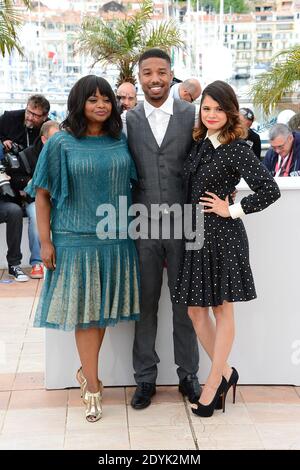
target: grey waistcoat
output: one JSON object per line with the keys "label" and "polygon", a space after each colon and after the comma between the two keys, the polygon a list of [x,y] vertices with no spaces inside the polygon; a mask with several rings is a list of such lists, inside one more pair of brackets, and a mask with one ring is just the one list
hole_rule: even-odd
{"label": "grey waistcoat", "polygon": [[161,204],[166,203],[170,205],[184,202],[183,174],[183,165],[192,144],[192,131],[195,121],[195,110],[194,106],[184,101],[174,100],[173,115],[171,115],[166,133],[160,147],[158,145],[152,132],[145,114],[143,102],[138,105],[126,114],[128,141],[129,148],[135,162],[138,176],[138,181],[135,185],[133,191],[133,203],[144,203],[149,209],[151,204]]}

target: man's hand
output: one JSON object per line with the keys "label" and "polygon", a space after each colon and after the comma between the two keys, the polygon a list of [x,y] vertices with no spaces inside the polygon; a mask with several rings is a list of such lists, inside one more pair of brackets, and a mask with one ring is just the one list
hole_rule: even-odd
{"label": "man's hand", "polygon": [[7,151],[11,149],[12,145],[12,141],[10,140],[6,140],[2,142],[3,145]]}
{"label": "man's hand", "polygon": [[203,206],[207,206],[208,208],[201,210],[205,213],[215,213],[220,216],[225,218],[230,217],[228,196],[227,195],[225,200],[220,199],[216,194],[206,191],[206,194],[210,195],[208,196],[210,197],[201,197],[200,199],[200,204]]}
{"label": "man's hand", "polygon": [[56,260],[55,249],[52,243],[53,242],[43,242],[45,243],[41,243],[41,250],[40,252],[42,260],[46,268],[51,270],[55,270],[56,266]]}

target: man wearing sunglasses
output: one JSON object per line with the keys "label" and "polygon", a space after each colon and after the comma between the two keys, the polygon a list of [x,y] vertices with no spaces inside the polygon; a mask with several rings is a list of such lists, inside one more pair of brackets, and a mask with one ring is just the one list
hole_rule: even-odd
{"label": "man wearing sunglasses", "polygon": [[174,99],[183,100],[192,103],[198,99],[201,93],[201,85],[197,79],[192,78],[184,81],[183,82],[171,83],[170,94]]}
{"label": "man wearing sunglasses", "polygon": [[[18,156],[20,168],[11,172],[7,167],[6,172],[10,177],[10,184],[16,195],[14,198],[6,195],[0,195],[0,223],[6,223],[6,238],[8,247],[7,258],[9,275],[19,282],[24,282],[29,280],[28,276],[24,273],[20,267],[22,256],[20,248],[21,243],[23,220],[23,212],[24,202],[20,193],[26,185],[28,180],[28,176],[26,170],[23,166]],[[4,152],[11,152],[16,146],[13,144],[18,144],[17,151],[31,146],[38,137],[43,123],[48,120],[48,115],[50,107],[49,101],[42,95],[37,94],[30,96],[25,109],[10,111],[6,111],[0,118],[0,140],[2,144]],[[33,232],[31,229],[30,234],[30,246],[37,245],[38,240],[32,239],[38,237],[37,231]],[[35,259],[31,259],[32,272],[40,260]],[[29,219],[29,227],[32,225]]]}

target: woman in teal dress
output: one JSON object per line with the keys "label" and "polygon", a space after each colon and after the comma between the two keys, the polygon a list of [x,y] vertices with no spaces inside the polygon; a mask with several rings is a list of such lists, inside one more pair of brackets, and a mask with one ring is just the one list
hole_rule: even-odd
{"label": "woman in teal dress", "polygon": [[135,177],[135,169],[124,138],[121,133],[122,126],[113,91],[107,81],[91,74],[79,80],[71,89],[68,99],[68,114],[61,126],[63,130],[57,133],[46,143],[39,158],[35,173],[28,190],[33,196],[36,192],[36,207],[41,246],[41,256],[47,270],[42,293],[35,317],[34,326],[66,330],[75,329],[76,342],[82,366],[77,373],[83,400],[86,406],[86,417],[91,423],[101,418],[102,385],[98,378],[98,357],[106,327],[114,325],[120,321],[139,320],[139,290],[138,261],[134,243],[127,235],[127,222],[122,222],[123,217],[119,217],[119,196],[127,197],[127,205],[131,204],[130,179]]}

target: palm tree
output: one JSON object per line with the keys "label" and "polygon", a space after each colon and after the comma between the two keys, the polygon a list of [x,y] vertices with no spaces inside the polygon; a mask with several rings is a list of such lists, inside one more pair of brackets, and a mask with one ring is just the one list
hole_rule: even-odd
{"label": "palm tree", "polygon": [[[0,52],[4,58],[6,50],[9,54],[15,47],[21,54],[22,52],[21,46],[19,43],[17,32],[18,27],[22,24],[22,18],[19,13],[15,9],[13,0],[0,0]],[[30,0],[23,0],[24,5],[28,8],[32,5]]]}
{"label": "palm tree", "polygon": [[153,11],[153,4],[152,0],[144,0],[139,11],[132,16],[128,17],[123,20],[115,20],[111,22],[106,22],[100,18],[88,17],[84,20],[78,39],[79,46],[78,51],[81,53],[90,54],[94,60],[93,66],[98,62],[105,64],[116,64],[120,73],[117,82],[117,86],[124,81],[128,81],[135,84],[134,69],[140,55],[144,50],[154,47],[158,47],[168,51],[171,47],[179,48],[183,46],[179,30],[176,24],[173,20],[166,21],[161,23],[157,26],[151,26],[150,22]]}
{"label": "palm tree", "polygon": [[272,69],[261,76],[252,87],[251,91],[254,105],[262,105],[264,113],[268,115],[271,111],[281,99],[285,93],[294,91],[299,86],[300,76],[300,44],[277,54],[273,59],[273,64]]}

